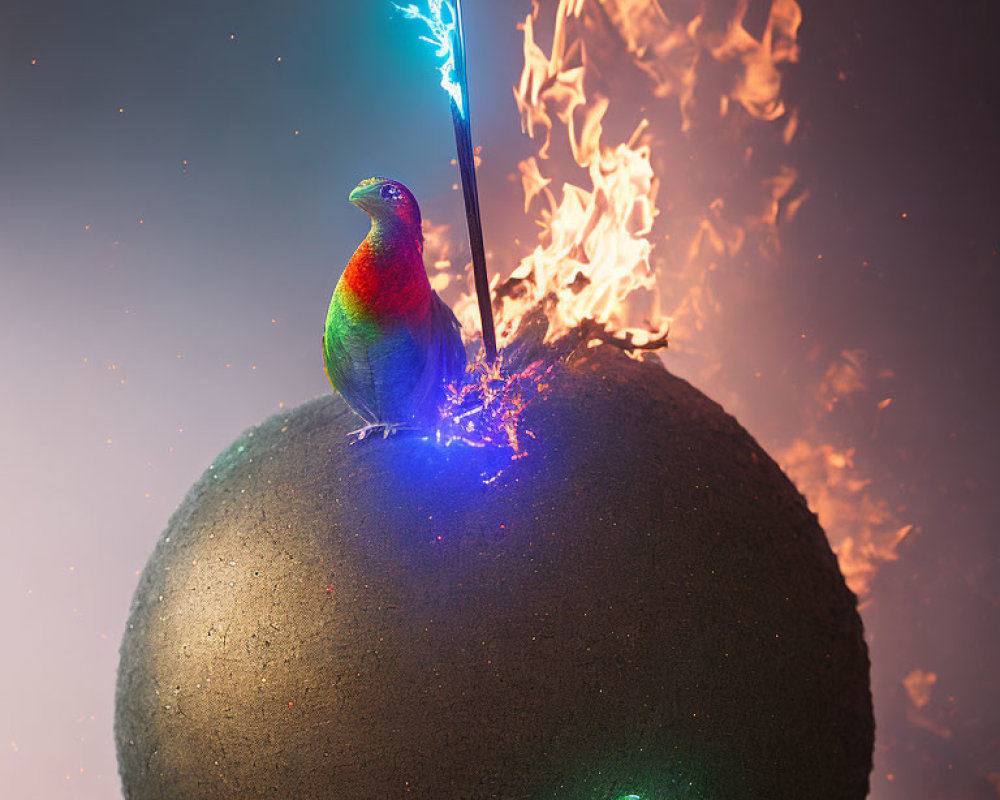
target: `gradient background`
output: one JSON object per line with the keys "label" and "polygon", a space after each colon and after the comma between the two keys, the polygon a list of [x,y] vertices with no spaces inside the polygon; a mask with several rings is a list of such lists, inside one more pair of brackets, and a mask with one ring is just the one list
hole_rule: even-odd
{"label": "gradient background", "polygon": [[[345,194],[371,172],[396,176],[412,186],[432,220],[454,220],[460,212],[450,119],[425,46],[382,2],[181,0],[167,4],[8,0],[0,6],[0,765],[4,798],[120,798],[111,737],[117,650],[137,576],[172,510],[214,456],[245,427],[327,390],[318,343],[332,286],[367,226]],[[864,348],[875,364],[891,369],[892,407],[874,422],[869,406],[845,406],[831,423],[838,443],[854,445],[877,490],[916,530],[878,575],[863,613],[871,643],[878,728],[874,799],[1000,797],[997,452],[1000,230],[998,2],[937,4],[840,2],[803,2],[802,63],[789,73],[785,95],[800,108],[805,127],[794,154],[812,197],[787,231],[779,267],[720,332],[733,364],[716,379],[743,423],[768,447],[778,447],[797,433],[783,408],[808,375],[799,332],[828,349]],[[512,166],[534,149],[523,141],[510,89],[522,66],[519,22],[531,7],[522,0],[466,4],[477,142],[485,146],[482,204],[489,248],[503,262],[522,252],[513,237],[531,236]],[[939,675],[929,704],[916,714],[900,681],[917,667]],[[685,375],[685,363],[666,354],[667,366]]]}

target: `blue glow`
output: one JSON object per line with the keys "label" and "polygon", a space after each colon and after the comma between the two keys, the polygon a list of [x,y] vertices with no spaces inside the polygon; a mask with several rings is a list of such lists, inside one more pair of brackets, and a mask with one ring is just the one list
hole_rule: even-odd
{"label": "blue glow", "polygon": [[458,16],[455,8],[450,0],[427,0],[428,12],[424,12],[415,4],[402,5],[392,3],[407,19],[422,20],[428,27],[431,35],[419,37],[436,47],[436,55],[444,60],[440,69],[442,77],[441,86],[447,91],[464,120],[465,112],[461,82],[457,68],[456,44],[461,47],[461,33],[458,29]]}

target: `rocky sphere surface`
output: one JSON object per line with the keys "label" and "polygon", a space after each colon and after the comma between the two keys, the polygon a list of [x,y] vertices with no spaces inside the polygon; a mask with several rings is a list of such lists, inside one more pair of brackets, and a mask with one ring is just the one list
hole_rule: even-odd
{"label": "rocky sphere surface", "polygon": [[526,411],[524,425],[534,433],[527,456],[511,462],[509,453],[403,435],[350,445],[345,433],[358,425],[339,397],[323,397],[248,431],[215,461],[175,513],[140,578],[122,647],[117,691],[116,740],[125,797],[134,800],[286,798],[297,800],[382,800],[412,796],[440,800],[615,800],[629,794],[648,799],[864,800],[874,740],[868,658],[860,618],[822,530],[793,485],[747,433],[716,404],[653,361],[636,362],[603,345],[575,353],[550,376],[551,386]]}

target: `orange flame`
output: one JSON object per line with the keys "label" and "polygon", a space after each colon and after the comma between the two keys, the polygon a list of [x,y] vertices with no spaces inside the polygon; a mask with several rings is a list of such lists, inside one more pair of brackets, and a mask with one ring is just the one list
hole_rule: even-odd
{"label": "orange flame", "polygon": [[[828,366],[814,393],[813,426],[777,455],[778,461],[808,499],[826,531],[849,586],[860,598],[868,594],[871,582],[880,564],[898,559],[897,548],[915,526],[903,523],[885,500],[877,499],[870,489],[873,480],[864,476],[854,463],[855,448],[834,446],[817,440],[819,423],[843,404],[854,403],[856,397],[869,398],[869,381],[866,375],[867,353],[862,349],[843,350],[837,359]],[[890,406],[891,397],[873,404],[878,415]]]}
{"label": "orange flame", "polygon": [[897,560],[896,547],[913,529],[913,525],[902,525],[884,500],[875,499],[865,491],[871,484],[870,479],[858,477],[854,462],[855,448],[839,449],[830,444],[813,445],[804,439],[797,439],[779,457],[779,462],[807,497],[828,535],[849,587],[860,596],[867,595],[871,580],[881,563]]}
{"label": "orange flame", "polygon": [[936,673],[918,669],[911,670],[902,681],[912,706],[907,709],[907,718],[911,724],[926,730],[943,739],[950,739],[953,735],[952,730],[936,721],[922,710],[930,703],[933,688],[939,678]]}
{"label": "orange flame", "polygon": [[[670,329],[673,342],[692,347],[708,316],[719,310],[707,280],[720,257],[732,257],[743,249],[752,230],[773,242],[781,204],[797,181],[795,171],[785,166],[758,181],[749,216],[733,220],[724,196],[711,196],[695,204],[677,188],[666,202],[670,232],[654,261],[654,230],[661,213],[657,203],[661,187],[652,162],[653,134],[646,119],[636,118],[632,135],[625,142],[607,144],[604,123],[610,106],[589,52],[622,45],[636,68],[649,79],[654,98],[676,97],[684,131],[697,127],[699,119],[735,118],[732,99],[751,119],[766,123],[788,116],[779,136],[788,143],[794,134],[798,118],[787,113],[780,96],[780,64],[797,60],[796,33],[802,17],[795,0],[775,0],[760,38],[750,35],[744,23],[749,7],[744,0],[715,28],[706,23],[705,7],[683,20],[671,21],[657,0],[558,0],[549,52],[536,41],[540,4],[522,22],[524,65],[514,96],[525,134],[540,142],[537,153],[518,164],[527,211],[539,202],[539,243],[506,278],[517,290],[501,293],[497,315],[500,344],[508,343],[526,311],[544,304],[550,323],[547,340],[551,341],[587,319],[643,344],[663,338]],[[561,127],[571,162],[584,172],[585,180],[557,182],[553,175],[564,168],[553,154],[555,132]],[[459,319],[475,331],[475,299],[469,292],[458,305]],[[726,76],[721,84],[714,76],[699,88],[699,65],[707,63]],[[752,148],[741,155],[751,161]],[[700,108],[715,109],[708,116]]]}
{"label": "orange flame", "polygon": [[[535,42],[534,26],[539,6],[523,22],[525,66],[514,94],[524,130],[533,139],[542,127],[546,135],[537,155],[519,164],[527,211],[537,197],[544,197],[547,207],[542,209],[540,243],[507,278],[518,284],[520,292],[501,295],[497,316],[499,344],[509,344],[524,313],[542,304],[549,318],[548,342],[588,319],[619,332],[641,345],[666,334],[670,320],[660,311],[658,282],[650,261],[652,245],[649,239],[657,213],[656,200],[658,185],[652,170],[650,144],[641,141],[647,122],[641,120],[629,141],[610,148],[603,144],[603,119],[610,105],[606,97],[589,98],[585,90],[586,52],[582,38],[571,38],[571,23],[581,17],[586,0],[559,0],[550,56]],[[564,182],[559,200],[549,188],[554,179],[542,175],[539,160],[549,159],[555,121],[565,126],[569,150],[575,164],[588,172],[589,188]],[[639,291],[648,292],[653,302],[645,326],[629,325],[629,299]],[[468,295],[458,307],[459,319],[474,326],[474,299]],[[582,63],[571,67],[570,60],[579,57]]]}
{"label": "orange flame", "polygon": [[902,682],[911,702],[916,709],[922,709],[930,702],[932,690],[938,678],[936,673],[928,672],[918,668],[908,673]]}

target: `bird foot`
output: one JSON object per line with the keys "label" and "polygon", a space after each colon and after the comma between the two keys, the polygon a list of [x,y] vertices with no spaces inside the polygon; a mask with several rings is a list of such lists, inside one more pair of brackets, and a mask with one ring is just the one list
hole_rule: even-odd
{"label": "bird foot", "polygon": [[346,435],[356,437],[353,445],[379,434],[384,439],[403,431],[415,431],[420,429],[415,426],[397,423],[380,423],[376,424],[370,424],[349,433]]}

